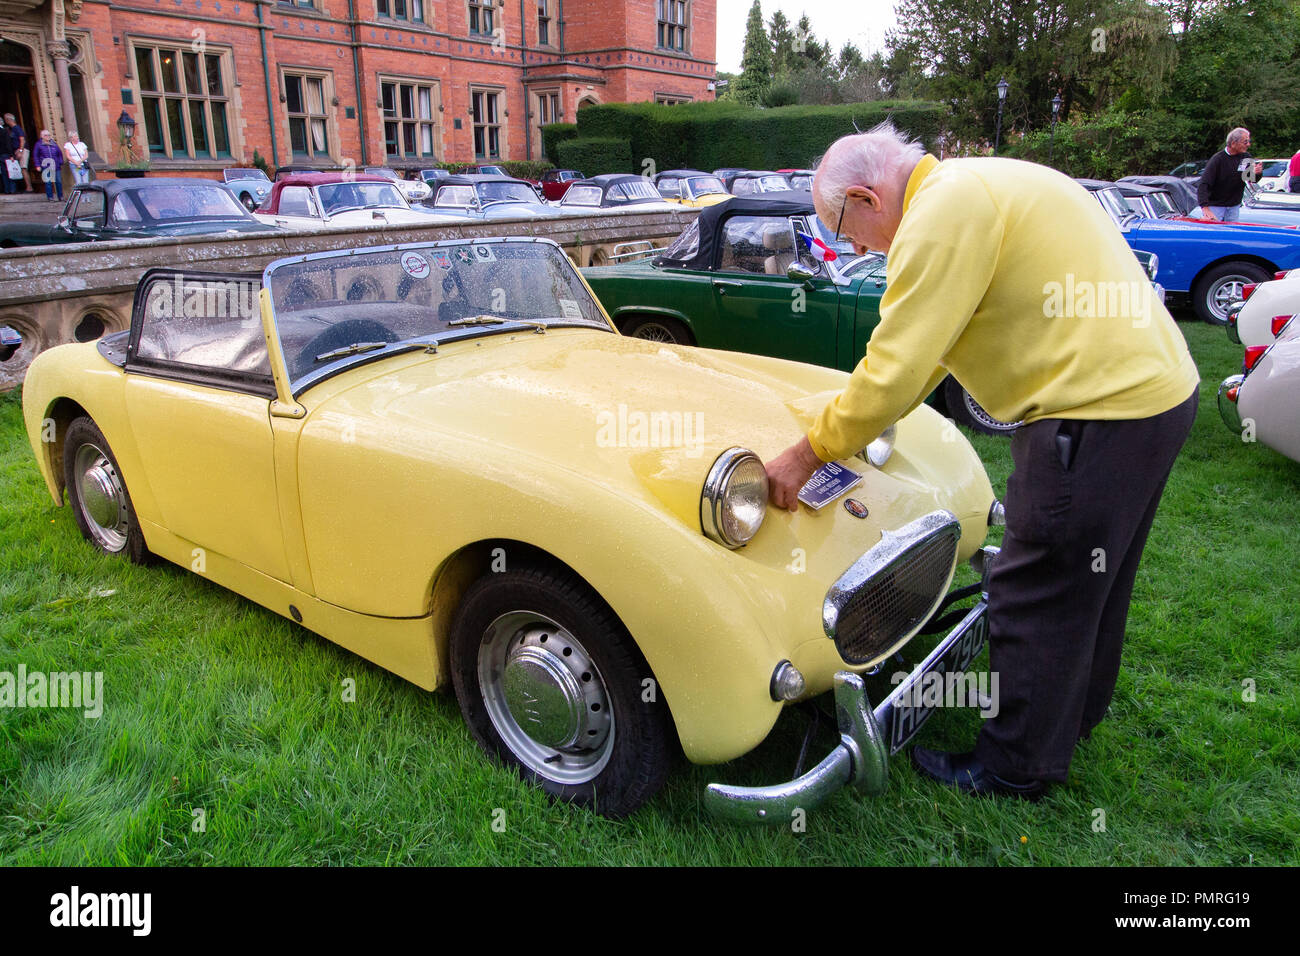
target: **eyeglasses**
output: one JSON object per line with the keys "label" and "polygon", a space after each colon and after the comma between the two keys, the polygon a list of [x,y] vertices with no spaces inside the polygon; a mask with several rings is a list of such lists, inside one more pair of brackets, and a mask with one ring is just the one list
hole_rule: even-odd
{"label": "eyeglasses", "polygon": [[837,223],[837,227],[835,235],[835,242],[838,243],[841,241],[841,236],[842,224],[847,204],[847,194],[842,204],[841,214]]}

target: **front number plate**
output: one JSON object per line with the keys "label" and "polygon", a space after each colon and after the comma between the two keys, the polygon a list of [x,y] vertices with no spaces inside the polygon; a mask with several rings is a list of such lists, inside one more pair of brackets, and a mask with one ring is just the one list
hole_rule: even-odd
{"label": "front number plate", "polygon": [[[928,685],[946,688],[946,681],[938,685],[932,680],[926,680],[929,674],[945,675],[965,671],[980,652],[986,642],[988,633],[987,604],[981,600],[971,611],[895,689],[873,712],[882,727],[887,726],[892,753],[896,753],[913,738],[936,708],[936,694],[924,692]],[[940,704],[947,698],[941,689],[937,696]]]}

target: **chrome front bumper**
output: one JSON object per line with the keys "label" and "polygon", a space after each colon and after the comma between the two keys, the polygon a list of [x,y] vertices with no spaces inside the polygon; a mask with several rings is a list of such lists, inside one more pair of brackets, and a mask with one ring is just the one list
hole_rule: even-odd
{"label": "chrome front bumper", "polygon": [[815,767],[789,783],[760,787],[740,787],[711,783],[704,794],[705,807],[713,814],[732,823],[786,824],[796,810],[811,810],[849,783],[863,793],[877,794],[886,790],[894,719],[922,721],[928,716],[909,704],[899,708],[899,701],[943,661],[954,646],[969,638],[987,612],[987,568],[998,549],[990,547],[976,554],[983,559],[979,566],[985,585],[980,600],[919,665],[874,709],[870,706],[862,677],[843,670],[834,675],[835,706],[841,743]]}

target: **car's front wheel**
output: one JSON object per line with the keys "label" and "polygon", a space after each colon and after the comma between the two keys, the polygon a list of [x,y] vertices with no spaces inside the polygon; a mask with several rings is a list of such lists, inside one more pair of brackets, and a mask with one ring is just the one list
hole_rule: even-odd
{"label": "car's front wheel", "polygon": [[622,817],[634,811],[660,788],[667,776],[674,738],[666,705],[646,662],[616,615],[591,588],[570,573],[538,565],[488,573],[468,589],[453,623],[450,651],[453,684],[464,716],[476,740],[488,752],[557,799],[590,807],[605,816]]}
{"label": "car's front wheel", "polygon": [[1005,422],[992,416],[950,375],[943,383],[943,398],[949,414],[954,420],[984,434],[997,435],[1009,435],[1019,427],[1021,422]]}
{"label": "car's front wheel", "polygon": [[83,536],[105,554],[124,555],[134,562],[144,563],[149,554],[132,502],[116,460],[102,432],[90,418],[82,416],[72,421],[66,430],[63,447],[63,465],[65,482],[76,522]]}
{"label": "car's front wheel", "polygon": [[1233,302],[1242,300],[1243,288],[1246,284],[1265,282],[1270,278],[1270,273],[1258,265],[1247,262],[1234,261],[1221,264],[1209,270],[1197,280],[1192,293],[1192,305],[1196,313],[1203,321],[1220,326],[1226,325],[1228,308]]}
{"label": "car's front wheel", "polygon": [[678,320],[668,317],[654,317],[640,316],[626,321],[623,325],[623,333],[628,336],[661,343],[688,345],[694,344],[694,340],[686,326]]}

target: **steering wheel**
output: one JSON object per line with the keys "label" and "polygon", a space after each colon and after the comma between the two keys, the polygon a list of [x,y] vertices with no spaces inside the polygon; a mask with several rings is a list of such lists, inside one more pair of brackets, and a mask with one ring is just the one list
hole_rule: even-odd
{"label": "steering wheel", "polygon": [[299,375],[311,370],[315,365],[316,356],[360,342],[380,341],[391,343],[398,341],[399,337],[390,329],[377,321],[366,319],[353,319],[340,322],[321,332],[307,343],[299,352],[295,364]]}

